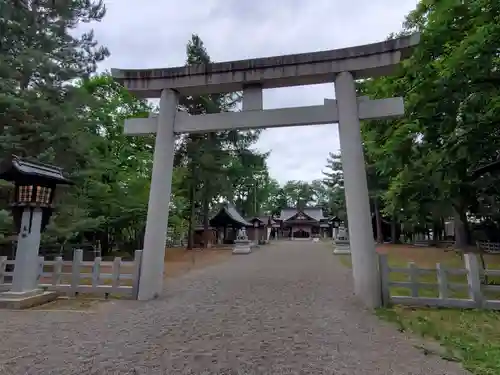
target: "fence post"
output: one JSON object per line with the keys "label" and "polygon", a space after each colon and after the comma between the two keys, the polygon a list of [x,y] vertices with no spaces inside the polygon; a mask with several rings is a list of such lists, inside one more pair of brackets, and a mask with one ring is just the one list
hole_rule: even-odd
{"label": "fence post", "polygon": [[120,279],[121,257],[115,257],[112,268],[112,289],[118,288],[119,287]]}
{"label": "fence post", "polygon": [[447,272],[445,266],[437,262],[436,267],[437,273],[437,277],[439,292],[439,298],[443,300],[449,299],[448,298],[448,285]]}
{"label": "fence post", "polygon": [[52,278],[52,285],[59,285],[61,280],[62,271],[63,263],[63,257],[59,256],[55,258],[54,262]]}
{"label": "fence post", "polygon": [[410,275],[409,273],[410,279],[410,283],[411,297],[418,297],[419,293],[419,270],[415,263],[413,262],[409,262],[408,264]]}
{"label": "fence post", "polygon": [[70,295],[74,297],[78,294],[78,289],[80,281],[81,263],[82,265],[83,259],[83,250],[81,249],[76,249],[74,252],[72,267],[71,288]]}
{"label": "fence post", "polygon": [[5,273],[7,258],[7,256],[1,256],[0,259],[0,284],[4,284],[5,281],[4,276],[5,278]]}
{"label": "fence post", "polygon": [[43,256],[39,256],[38,259],[38,268],[37,283],[39,283],[41,277],[42,277],[44,269],[44,258]]}
{"label": "fence post", "polygon": [[381,284],[382,300],[383,306],[390,306],[390,285],[389,281],[390,269],[388,263],[388,259],[386,254],[378,254],[379,264],[379,268],[381,280]]}
{"label": "fence post", "polygon": [[477,259],[477,255],[472,253],[465,253],[464,256],[465,266],[467,270],[468,289],[469,293],[469,297],[475,302],[476,308],[481,308],[483,305],[483,295],[481,290],[480,271],[479,263]]}
{"label": "fence post", "polygon": [[139,285],[140,279],[140,272],[141,268],[142,256],[143,251],[141,250],[136,250],[134,253],[134,261],[133,272],[132,276],[133,276],[132,296],[133,300],[138,298]]}
{"label": "fence post", "polygon": [[92,271],[92,287],[96,288],[97,287],[99,286],[100,280],[100,279],[101,257],[95,257],[93,266]]}

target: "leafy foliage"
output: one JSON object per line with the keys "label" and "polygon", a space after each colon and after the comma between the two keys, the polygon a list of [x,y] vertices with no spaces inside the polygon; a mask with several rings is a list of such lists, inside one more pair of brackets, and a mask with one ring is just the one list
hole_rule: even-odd
{"label": "leafy foliage", "polygon": [[436,233],[445,218],[454,217],[457,245],[463,247],[472,240],[467,218],[485,219],[498,221],[497,193],[491,188],[497,179],[491,175],[477,180],[471,179],[472,171],[482,165],[498,159],[500,146],[498,134],[499,112],[499,69],[500,4],[494,1],[482,0],[464,2],[453,0],[438,1],[422,0],[408,16],[402,33],[421,32],[421,42],[413,55],[394,76],[365,81],[360,86],[360,92],[373,98],[396,96],[405,96],[407,117],[397,120],[364,122],[363,131],[368,159],[373,161],[378,186],[383,188],[379,194],[383,200],[385,213],[418,228],[432,227]]}

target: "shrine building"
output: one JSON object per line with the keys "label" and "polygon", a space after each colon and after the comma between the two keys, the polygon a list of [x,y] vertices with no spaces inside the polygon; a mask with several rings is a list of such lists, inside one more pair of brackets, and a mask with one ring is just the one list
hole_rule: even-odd
{"label": "shrine building", "polygon": [[332,237],[332,225],[328,217],[325,217],[322,207],[303,208],[302,209],[294,208],[285,208],[281,210],[280,216],[273,219],[279,226],[278,236],[293,239],[305,239],[313,237]]}

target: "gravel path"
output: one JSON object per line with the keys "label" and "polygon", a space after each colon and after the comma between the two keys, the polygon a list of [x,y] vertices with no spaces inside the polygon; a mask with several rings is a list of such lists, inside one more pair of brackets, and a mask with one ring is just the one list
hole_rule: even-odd
{"label": "gravel path", "polygon": [[161,299],[149,302],[119,301],[97,313],[27,311],[23,312],[0,311],[0,374],[266,374],[371,374],[394,374],[449,375],[468,374],[455,363],[447,362],[435,356],[425,356],[390,325],[384,324],[354,301],[349,272],[334,257],[325,245],[295,241],[270,245],[248,255],[235,256],[225,263],[192,272],[182,277],[170,281]]}

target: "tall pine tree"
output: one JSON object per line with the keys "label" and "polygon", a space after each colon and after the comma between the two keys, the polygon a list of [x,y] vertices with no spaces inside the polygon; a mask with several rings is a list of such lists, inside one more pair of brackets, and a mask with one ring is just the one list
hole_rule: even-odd
{"label": "tall pine tree", "polygon": [[[92,135],[96,134],[96,124],[87,116],[91,109],[90,95],[72,83],[77,79],[84,79],[95,71],[97,63],[103,60],[109,53],[106,48],[98,46],[91,31],[77,36],[76,27],[81,23],[100,21],[106,12],[102,1],[82,0],[18,0],[0,2],[0,90],[0,156],[5,157],[13,153],[17,155],[55,164],[64,167],[80,185],[84,179],[85,169],[91,162]],[[64,209],[69,214],[67,223],[73,223],[88,216],[80,200],[81,193],[66,194]]]}

